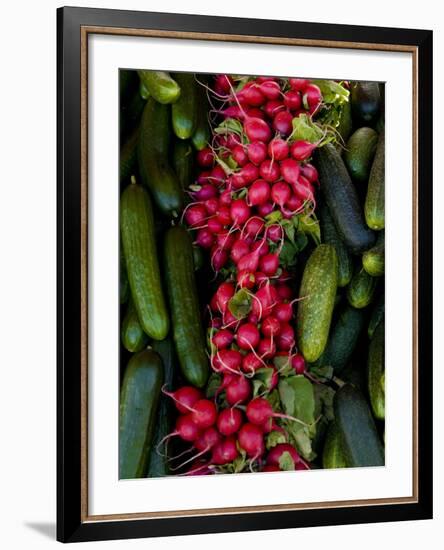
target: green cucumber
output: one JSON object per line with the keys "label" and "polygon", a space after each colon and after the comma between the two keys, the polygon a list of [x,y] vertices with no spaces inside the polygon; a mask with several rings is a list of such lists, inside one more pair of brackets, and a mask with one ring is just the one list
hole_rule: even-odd
{"label": "green cucumber", "polygon": [[368,367],[367,372],[368,390],[372,409],[375,419],[384,420],[385,416],[385,339],[384,322],[381,322],[376,329],[373,337],[370,342],[368,354]]}
{"label": "green cucumber", "polygon": [[324,202],[320,206],[320,216],[321,228],[322,242],[333,245],[336,251],[338,259],[338,287],[344,287],[350,282],[353,272],[353,264],[352,259],[344,243],[338,234],[328,207]]}
{"label": "green cucumber", "polygon": [[128,305],[127,310],[122,322],[121,333],[122,344],[127,350],[133,353],[140,351],[145,348],[148,342],[148,338],[141,325],[135,308],[132,299],[130,299]]}
{"label": "green cucumber", "polygon": [[345,163],[350,174],[353,180],[363,184],[368,181],[372,161],[375,154],[378,138],[377,132],[371,128],[365,127],[361,127],[353,133],[347,142],[344,157]]}
{"label": "green cucumber", "polygon": [[364,218],[357,193],[341,157],[333,145],[327,144],[317,151],[317,163],[320,184],[335,225],[343,241],[353,253],[358,254],[372,247],[375,241],[375,235],[365,224]]}
{"label": "green cucumber", "polygon": [[123,253],[122,247],[120,246],[119,274],[119,298],[120,304],[124,304],[128,301],[130,293],[129,286],[128,278],[126,269],[125,260]]}
{"label": "green cucumber", "polygon": [[162,104],[168,104],[176,102],[179,98],[181,94],[181,90],[178,84],[167,72],[144,70],[139,70],[138,73],[140,80],[143,86],[156,101]]}
{"label": "green cucumber", "polygon": [[368,306],[372,301],[377,285],[378,279],[368,274],[363,268],[358,268],[355,272],[351,281],[347,288],[347,298],[350,304],[355,308],[360,309]]}
{"label": "green cucumber", "polygon": [[153,98],[148,98],[143,112],[138,145],[138,155],[139,169],[143,182],[149,189],[156,204],[162,212],[168,215],[177,216],[183,207],[183,193],[176,175],[174,171],[169,164],[168,158],[170,141],[170,110],[168,106],[157,103]]}
{"label": "green cucumber", "polygon": [[345,144],[352,132],[352,119],[351,106],[350,101],[346,101],[342,106],[339,123],[336,129],[340,136],[342,140],[343,144]]}
{"label": "green cucumber", "polygon": [[375,156],[370,173],[364,209],[366,222],[369,227],[375,230],[382,230],[385,226],[385,138],[383,132],[379,138]]}
{"label": "green cucumber", "polygon": [[194,246],[193,244],[193,260],[195,272],[201,269],[204,265],[205,261],[203,250],[200,246]]}
{"label": "green cucumber", "polygon": [[336,423],[334,421],[329,424],[325,440],[322,456],[322,462],[323,468],[330,469],[347,468],[347,463],[342,446],[341,436]]}
{"label": "green cucumber", "polygon": [[366,272],[370,275],[374,277],[382,276],[384,274],[385,266],[385,242],[384,229],[378,235],[377,241],[374,247],[367,251],[363,254],[362,259],[363,266]]}
{"label": "green cucumber", "polygon": [[375,303],[370,319],[367,330],[369,339],[372,339],[375,331],[378,326],[384,318],[385,310],[385,297],[384,293],[381,293]]}
{"label": "green cucumber", "polygon": [[361,311],[346,304],[342,309],[338,317],[331,328],[327,345],[320,358],[316,361],[315,365],[320,367],[325,366],[330,366],[334,368],[335,375],[341,372],[346,366],[356,346],[360,334],[364,325],[364,315]]}
{"label": "green cucumber", "polygon": [[156,247],[153,212],[150,198],[146,190],[135,182],[134,177],[132,182],[122,193],[120,205],[120,219],[122,243],[131,293],[140,322],[146,334],[154,339],[161,340],[165,338],[169,329],[169,319],[163,294]]}
{"label": "green cucumber", "polygon": [[194,73],[175,73],[174,78],[180,87],[181,93],[179,98],[172,106],[172,124],[175,135],[180,139],[184,140],[192,137],[196,129],[198,106],[197,86]]}
{"label": "green cucumber", "polygon": [[366,125],[370,124],[376,120],[380,112],[381,104],[381,100],[379,86],[378,82],[364,82],[362,81],[351,84],[351,104],[353,116],[360,125]]}
{"label": "green cucumber", "polygon": [[139,125],[142,113],[145,106],[145,102],[142,98],[137,89],[129,100],[121,105],[119,124],[120,124],[120,135],[125,136],[129,135],[133,129]]}
{"label": "green cucumber", "polygon": [[313,251],[306,264],[303,274],[299,292],[300,300],[298,304],[297,319],[298,345],[306,361],[311,363],[317,360],[324,350],[327,343],[336,295],[338,278],[338,261],[335,249],[332,245],[321,244]]}
{"label": "green cucumber", "polygon": [[384,451],[373,419],[367,403],[362,393],[352,385],[346,384],[336,392],[334,400],[334,410],[335,418],[340,435],[341,443],[345,459],[349,467],[360,467],[383,466],[385,462],[384,455]]}
{"label": "green cucumber", "polygon": [[189,190],[189,186],[193,183],[194,167],[194,149],[189,141],[176,140],[173,147],[172,158],[172,164],[181,187],[184,191]]}
{"label": "green cucumber", "polygon": [[147,349],[131,357],[124,374],[120,396],[119,425],[119,479],[131,479],[143,477],[146,472],[148,458],[150,453],[159,397],[163,380],[163,369],[161,360],[158,354],[151,350]]}
{"label": "green cucumber", "polygon": [[[164,456],[164,449],[160,448],[163,440],[172,430],[172,420],[174,409],[171,398],[165,394],[161,394],[158,408],[156,424],[155,428],[147,473],[147,477],[162,477],[170,474],[168,456]],[[177,359],[174,348],[174,344],[171,338],[167,337],[165,340],[153,342],[153,348],[161,357],[164,369],[164,384],[168,391],[172,389],[174,379],[177,368]]]}
{"label": "green cucumber", "polygon": [[140,81],[139,91],[140,95],[145,101],[150,97],[150,93],[143,81]]}
{"label": "green cucumber", "polygon": [[132,175],[134,175],[134,170],[136,166],[137,160],[137,147],[139,132],[139,127],[135,127],[126,140],[123,145],[120,152],[119,169],[119,174],[120,182],[124,181]]}
{"label": "green cucumber", "polygon": [[188,231],[179,225],[169,229],[165,237],[164,247],[165,263],[165,275],[167,283],[172,320],[174,341],[182,372],[188,382],[200,388],[204,387],[209,375],[209,367],[204,333],[202,327],[200,309],[195,279],[192,240]]}
{"label": "green cucumber", "polygon": [[[198,102],[197,113],[196,128],[192,137],[191,140],[196,150],[200,151],[206,147],[210,140],[210,129],[208,119],[208,110],[209,112],[208,100],[204,86],[200,84],[198,85],[197,94]],[[203,75],[198,75],[198,79],[202,81],[203,80]]]}

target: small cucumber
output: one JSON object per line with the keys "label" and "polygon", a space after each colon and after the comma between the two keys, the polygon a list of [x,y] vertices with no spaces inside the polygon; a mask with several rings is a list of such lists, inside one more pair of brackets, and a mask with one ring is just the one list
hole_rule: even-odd
{"label": "small cucumber", "polygon": [[360,309],[368,306],[372,301],[377,285],[378,279],[370,275],[362,268],[356,270],[350,283],[347,289],[347,298],[350,304],[355,308]]}
{"label": "small cucumber", "polygon": [[369,339],[372,339],[375,331],[378,326],[384,318],[385,310],[385,297],[384,293],[381,293],[375,303],[370,319],[367,330]]}
{"label": "small cucumber", "polygon": [[369,227],[375,230],[380,230],[384,228],[385,224],[385,138],[383,132],[379,138],[375,156],[370,173],[364,209],[366,222]]}
{"label": "small cucumber", "polygon": [[351,88],[351,103],[353,116],[360,125],[367,125],[375,121],[379,115],[381,104],[381,100],[379,86],[378,82],[361,82],[352,83]]}
{"label": "small cucumber", "polygon": [[344,154],[344,159],[348,170],[353,180],[360,183],[364,183],[368,181],[372,161],[375,154],[378,138],[377,132],[371,128],[366,127],[360,127],[348,140]]}
{"label": "small cucumber", "polygon": [[350,282],[353,272],[353,264],[352,259],[344,243],[338,234],[328,207],[324,202],[320,206],[320,217],[322,241],[335,247],[338,259],[338,287],[344,287]]}
{"label": "small cucumber", "polygon": [[319,173],[319,181],[332,217],[339,234],[351,252],[358,254],[372,247],[375,241],[375,235],[366,225],[356,189],[353,184],[341,157],[332,144],[327,144],[319,149],[317,153],[317,165]]}
{"label": "small cucumber", "polygon": [[189,186],[193,183],[194,167],[194,149],[189,141],[176,140],[173,147],[172,160],[173,166],[181,187],[184,191],[189,190]]}
{"label": "small cucumber", "polygon": [[182,140],[191,138],[196,129],[198,105],[197,88],[194,73],[174,73],[174,77],[181,89],[181,93],[179,98],[172,106],[172,124],[175,135]]}
{"label": "small cucumber", "polygon": [[119,173],[120,183],[127,179],[132,175],[134,175],[134,170],[136,166],[137,160],[137,147],[139,132],[139,127],[135,127],[132,131],[127,139],[124,143],[122,147],[120,152]]}
{"label": "small cucumber", "polygon": [[178,84],[167,72],[144,70],[139,70],[138,74],[141,82],[151,96],[158,102],[162,104],[168,104],[176,102],[179,98],[181,94],[181,90]]}
{"label": "small cucumber", "polygon": [[[210,129],[208,119],[208,99],[204,87],[198,83],[197,95],[198,101],[197,113],[196,128],[192,137],[191,140],[196,150],[200,151],[206,147],[210,140]],[[198,75],[199,81],[205,80],[202,75]]]}
{"label": "small cucumber", "polygon": [[370,275],[374,277],[382,276],[384,274],[385,266],[385,241],[384,230],[382,230],[378,235],[377,241],[374,247],[367,251],[363,254],[362,259],[363,266],[366,272]]}
{"label": "small cucumber", "polygon": [[384,451],[373,419],[370,410],[362,393],[352,385],[346,384],[336,392],[334,400],[334,410],[335,418],[340,435],[340,439],[346,462],[349,467],[360,467],[383,466],[385,462],[384,455]]}
{"label": "small cucumber", "polygon": [[324,350],[327,343],[336,295],[338,278],[338,261],[335,249],[332,245],[321,244],[313,251],[306,264],[303,274],[299,293],[300,299],[297,312],[297,323],[298,346],[306,361],[311,363],[317,360]]}
{"label": "small cucumber", "polygon": [[161,340],[166,337],[169,327],[169,320],[162,289],[161,279],[156,247],[153,212],[150,198],[147,192],[134,181],[122,192],[120,207],[120,219],[122,243],[131,293],[140,322],[146,334],[155,339]]}
{"label": "small cucumber", "polygon": [[159,397],[163,380],[163,369],[161,360],[158,354],[151,350],[147,349],[131,357],[124,374],[120,396],[119,427],[119,479],[131,479],[144,477],[146,471],[148,458],[150,453]]}
{"label": "small cucumber", "polygon": [[168,106],[157,103],[153,98],[148,98],[143,112],[138,145],[138,156],[139,168],[143,183],[148,187],[157,205],[162,212],[170,216],[177,216],[183,207],[183,193],[176,175],[174,171],[169,164],[168,158],[170,141],[170,110]]}
{"label": "small cucumber", "polygon": [[384,420],[385,416],[385,339],[384,322],[381,322],[376,329],[373,337],[370,342],[368,354],[368,367],[367,372],[368,390],[372,409],[375,419]]}
{"label": "small cucumber", "polygon": [[121,336],[123,346],[132,353],[140,351],[145,348],[148,342],[148,337],[144,332],[139,320],[136,309],[131,298],[128,304],[127,311],[122,321]]}
{"label": "small cucumber", "polygon": [[329,424],[325,440],[322,456],[322,462],[323,468],[330,469],[346,468],[347,466],[346,458],[342,447],[341,436],[336,423],[334,421]]}
{"label": "small cucumber", "polygon": [[169,229],[165,237],[164,247],[165,263],[165,269],[173,328],[173,333],[176,349],[182,372],[188,382],[200,388],[204,387],[209,375],[209,366],[206,351],[205,338],[202,325],[194,271],[193,249],[190,235],[186,229],[180,226],[176,226]]}

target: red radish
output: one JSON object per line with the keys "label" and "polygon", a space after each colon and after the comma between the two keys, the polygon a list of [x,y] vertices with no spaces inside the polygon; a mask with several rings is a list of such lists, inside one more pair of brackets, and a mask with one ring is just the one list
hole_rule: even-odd
{"label": "red radish", "polygon": [[290,78],[289,81],[290,86],[292,90],[300,91],[304,91],[310,82],[308,79],[292,78]]}
{"label": "red radish", "polygon": [[204,430],[198,438],[193,442],[194,446],[197,450],[202,452],[206,452],[210,450],[217,444],[221,441],[221,437],[219,433],[215,427],[211,426]]}
{"label": "red radish", "polygon": [[250,86],[246,86],[237,94],[239,99],[245,101],[245,103],[251,106],[257,107],[263,104],[265,100],[265,98],[260,88],[257,84],[252,82]]}
{"label": "red radish", "polygon": [[293,128],[292,123],[293,117],[291,113],[287,111],[280,111],[274,116],[273,121],[273,128],[283,136],[287,136],[291,134]]}
{"label": "red radish", "polygon": [[268,225],[266,232],[266,237],[270,240],[275,243],[281,241],[283,237],[283,230],[281,225],[277,224],[273,224],[269,226]]}
{"label": "red radish", "polygon": [[261,358],[268,359],[274,356],[276,352],[276,345],[274,341],[273,337],[265,337],[264,339],[260,340],[257,351]]}
{"label": "red radish", "polygon": [[262,467],[261,472],[273,472],[280,471],[280,468],[277,466],[271,464],[267,464]]}
{"label": "red radish", "polygon": [[222,328],[222,320],[220,317],[216,317],[212,319],[210,324],[212,328],[214,328],[218,329]]}
{"label": "red radish", "polygon": [[[312,184],[307,181],[303,176],[300,176],[297,184],[293,184],[293,190],[295,195],[303,202],[313,200],[314,196],[314,190]],[[302,182],[305,180],[304,184]]]}
{"label": "red radish", "polygon": [[258,165],[262,163],[266,159],[267,155],[267,146],[262,141],[258,141],[249,144],[247,151],[248,158],[254,165]]}
{"label": "red radish", "polygon": [[253,107],[248,107],[245,109],[247,117],[259,118],[263,120],[265,120],[265,116],[263,111],[259,108]]}
{"label": "red radish", "polygon": [[284,453],[288,453],[291,457],[295,465],[300,462],[301,459],[298,452],[293,446],[288,443],[280,443],[271,449],[268,453],[266,461],[268,465],[273,465],[279,467],[280,465],[279,463],[281,458]]}
{"label": "red radish", "polygon": [[171,437],[177,435],[185,441],[191,442],[195,440],[199,437],[200,433],[199,429],[192,419],[191,414],[186,414],[178,417],[176,422],[175,431],[168,435]]}
{"label": "red radish", "polygon": [[215,80],[214,87],[217,94],[221,95],[230,93],[231,89],[232,89],[233,83],[232,77],[226,74],[220,74],[215,76]]}
{"label": "red radish", "polygon": [[278,99],[281,95],[281,90],[279,84],[274,81],[269,80],[262,82],[260,85],[260,90],[264,96],[268,99]]}
{"label": "red radish", "polygon": [[198,428],[202,430],[207,428],[215,424],[217,417],[217,412],[216,407],[213,401],[206,399],[201,399],[193,405],[191,414],[191,418]]}
{"label": "red radish", "polygon": [[274,276],[279,266],[279,258],[277,254],[266,254],[260,258],[259,267],[263,273],[264,273],[268,276]]}
{"label": "red radish", "polygon": [[241,172],[237,172],[237,173],[231,175],[229,180],[231,188],[236,191],[241,189],[245,187],[246,186],[246,182],[244,177]]}
{"label": "red radish", "polygon": [[273,204],[270,202],[265,202],[265,203],[258,205],[257,210],[258,214],[263,217],[265,217],[271,213],[272,211],[273,213],[274,208]]}
{"label": "red radish", "polygon": [[237,269],[240,271],[256,272],[259,262],[259,253],[257,249],[245,255],[238,261],[237,265]]}
{"label": "red radish", "polygon": [[192,465],[183,475],[187,476],[194,475],[192,476],[203,475],[209,475],[214,474],[214,471],[212,465],[203,462],[202,463],[200,458],[198,458]]}
{"label": "red radish", "polygon": [[[259,271],[255,273],[255,277],[257,286],[260,288],[266,284],[270,283],[269,282],[269,277],[262,272]],[[260,319],[257,319],[257,323],[259,320]]]}
{"label": "red radish", "polygon": [[258,369],[264,366],[264,363],[255,353],[251,352],[243,357],[242,364],[242,371],[248,374],[252,374]]}
{"label": "red radish", "polygon": [[238,271],[237,276],[237,282],[240,288],[244,288],[251,289],[254,287],[256,280],[255,275],[247,270],[243,270],[245,271]]}
{"label": "red radish", "polygon": [[297,419],[285,414],[274,412],[270,403],[265,397],[256,397],[248,403],[246,410],[246,415],[249,422],[254,425],[262,427],[270,421],[270,419],[279,418],[302,422]]}
{"label": "red radish", "polygon": [[322,95],[319,87],[313,84],[308,84],[304,90],[303,101],[305,107],[309,110],[311,114],[314,114],[319,107],[322,101]]}
{"label": "red radish", "polygon": [[218,212],[219,206],[219,199],[217,198],[211,198],[205,201],[204,200],[204,205],[208,214],[208,215],[212,216],[216,214]]}
{"label": "red radish", "polygon": [[290,197],[291,195],[291,190],[287,183],[283,182],[277,182],[272,186],[271,193],[271,197],[273,201],[281,207],[283,207]]}
{"label": "red radish", "polygon": [[268,200],[270,196],[270,186],[265,180],[261,179],[257,179],[248,189],[248,200],[251,206],[264,204]]}
{"label": "red radish", "polygon": [[202,171],[197,177],[196,182],[198,185],[202,185],[209,182],[209,178],[211,174],[211,171]]}
{"label": "red radish", "polygon": [[281,323],[281,330],[279,335],[277,338],[277,345],[278,349],[283,351],[287,351],[293,348],[295,344],[294,329],[287,323]]}
{"label": "red radish", "polygon": [[264,286],[257,291],[253,300],[252,301],[252,312],[257,315],[259,319],[269,316],[276,302],[277,295],[276,291],[273,286],[269,284]]}
{"label": "red radish", "polygon": [[214,161],[214,155],[212,150],[208,147],[207,147],[199,151],[198,152],[196,157],[198,165],[203,168],[208,168],[212,166]]}
{"label": "red radish", "polygon": [[230,206],[230,205],[232,201],[231,192],[229,189],[223,190],[219,197],[219,202],[221,206]]}
{"label": "red radish", "polygon": [[304,374],[306,371],[305,359],[300,353],[296,354],[292,357],[291,362],[292,367],[298,375]]}
{"label": "red radish", "polygon": [[315,149],[316,149],[317,145],[309,142],[301,140],[297,140],[291,144],[290,149],[291,156],[298,161],[302,161],[308,159],[312,154]]}
{"label": "red radish", "polygon": [[229,232],[229,230],[222,230],[221,232],[216,235],[216,241],[217,247],[223,250],[227,250],[231,249],[235,239],[235,234]]}
{"label": "red radish", "polygon": [[265,448],[263,437],[263,433],[259,427],[253,424],[249,423],[245,423],[241,428],[238,435],[238,442],[241,448],[246,452],[249,457],[256,459],[260,457],[264,454]]}
{"label": "red radish", "polygon": [[230,214],[234,224],[238,226],[244,224],[250,216],[250,208],[247,204],[244,199],[236,199],[231,203]]}
{"label": "red radish", "polygon": [[280,324],[277,318],[271,315],[264,319],[261,326],[261,330],[264,336],[269,337],[275,336],[279,334],[280,330]]}
{"label": "red radish", "polygon": [[278,163],[273,161],[269,159],[267,159],[261,163],[259,171],[262,178],[268,182],[274,182],[278,180],[280,176],[280,168]]}
{"label": "red radish", "polygon": [[236,441],[234,437],[227,437],[215,446],[213,450],[211,461],[213,464],[222,465],[227,464],[234,461],[239,455],[236,444]]}
{"label": "red radish", "polygon": [[274,316],[282,323],[289,323],[293,316],[293,311],[291,303],[280,302],[275,305],[273,311]]}
{"label": "red radish", "polygon": [[231,248],[230,256],[233,261],[237,264],[241,258],[250,252],[250,248],[246,240],[239,237],[234,242]]}
{"label": "red radish", "polygon": [[267,242],[266,239],[261,239],[259,240],[254,242],[251,246],[251,250],[253,251],[257,251],[260,257],[265,256],[263,255],[268,254],[269,250],[269,247]]}
{"label": "red radish", "polygon": [[229,436],[237,432],[241,426],[242,422],[242,414],[240,410],[236,408],[229,408],[221,411],[218,416],[217,421],[217,427],[220,433],[225,436]]}
{"label": "red radish", "polygon": [[237,339],[237,343],[240,349],[248,350],[256,348],[260,340],[260,336],[259,331],[256,326],[251,323],[245,323],[239,327],[236,337]]}
{"label": "red radish", "polygon": [[269,385],[267,389],[268,391],[272,391],[277,385],[279,381],[279,376],[277,370],[273,367],[271,367],[273,372],[270,380]]}
{"label": "red radish", "polygon": [[215,198],[217,194],[217,191],[214,185],[207,183],[209,184],[203,184],[200,188],[200,189],[194,192],[193,195],[194,199],[198,201],[206,201],[209,199]]}
{"label": "red radish", "polygon": [[203,228],[198,231],[196,238],[196,244],[201,247],[207,249],[211,248],[214,242],[214,237],[212,233],[207,228]]}
{"label": "red radish", "polygon": [[230,311],[228,307],[223,314],[223,324],[224,328],[226,328],[231,327],[239,323],[239,321]]}
{"label": "red radish", "polygon": [[212,170],[210,174],[209,178],[212,184],[218,187],[222,185],[226,179],[226,175],[224,170],[223,169],[220,165],[216,165]]}
{"label": "red radish", "polygon": [[248,237],[257,238],[262,232],[265,224],[262,218],[256,216],[248,219],[244,226],[242,230],[242,234],[244,234]]}
{"label": "red radish", "polygon": [[227,372],[234,373],[239,371],[242,361],[242,356],[239,351],[231,349],[223,349],[218,351],[214,358],[213,363],[217,370],[223,372]]}
{"label": "red radish", "polygon": [[300,109],[302,102],[301,96],[299,92],[295,90],[289,90],[284,96],[284,103],[287,108],[293,111]]}
{"label": "red radish", "polygon": [[233,341],[234,337],[233,333],[227,329],[221,329],[216,332],[212,338],[212,342],[216,347],[218,349],[224,349],[231,345]]}
{"label": "red radish", "polygon": [[[302,209],[304,202],[300,197],[299,194],[293,194],[288,200],[285,205],[286,207],[290,212],[290,217],[292,217],[293,216],[295,212],[297,212]],[[294,188],[300,186],[295,185],[297,186],[293,186]]]}
{"label": "red radish", "polygon": [[234,295],[235,291],[235,287],[233,283],[229,282],[224,282],[219,285],[215,295],[216,297],[216,301],[218,310],[222,313],[226,310],[228,302]]}
{"label": "red radish", "polygon": [[289,151],[289,147],[286,141],[280,138],[275,138],[268,144],[268,155],[273,159],[278,161],[284,159],[288,157]]}
{"label": "red radish", "polygon": [[[258,324],[259,320],[256,315],[251,312],[250,312],[247,318],[248,322],[252,323],[256,325]],[[256,277],[257,273],[256,275],[255,273],[255,279]]]}
{"label": "red radish", "polygon": [[191,227],[198,227],[199,225],[203,225],[207,217],[207,212],[203,204],[193,204],[186,209],[185,214],[185,219],[187,224]]}
{"label": "red radish", "polygon": [[196,402],[202,398],[202,393],[196,388],[192,386],[183,386],[174,392],[169,392],[162,388],[162,392],[166,395],[172,398],[177,409],[180,413],[184,414],[188,413]]}
{"label": "red radish", "polygon": [[259,171],[256,165],[251,162],[249,162],[241,169],[240,174],[244,181],[247,185],[251,183],[258,178],[259,172]]}
{"label": "red radish", "polygon": [[307,163],[308,164],[301,165],[300,169],[301,173],[310,183],[314,183],[318,181],[318,172],[316,168],[311,164]]}
{"label": "red radish", "polygon": [[265,121],[255,117],[250,117],[245,120],[244,125],[244,130],[250,142],[259,141],[268,142],[271,137],[271,131],[268,125]]}
{"label": "red radish", "polygon": [[232,220],[231,215],[231,211],[229,207],[227,206],[221,206],[219,209],[217,216],[218,220],[222,225],[226,225],[230,224]]}
{"label": "red radish", "polygon": [[270,100],[265,104],[264,109],[265,112],[269,118],[273,118],[278,112],[285,110],[285,106],[282,101],[276,100]]}
{"label": "red radish", "polygon": [[240,375],[234,378],[225,388],[227,402],[232,406],[245,402],[250,397],[251,391],[251,384],[244,376]]}
{"label": "red radish", "polygon": [[212,216],[214,217],[209,218],[207,222],[207,227],[209,231],[213,234],[216,234],[223,230],[223,225],[218,218],[218,216]]}
{"label": "red radish", "polygon": [[233,158],[240,167],[244,166],[248,161],[248,157],[246,152],[243,146],[242,145],[238,145],[233,148],[232,152],[232,156]]}
{"label": "red radish", "polygon": [[218,112],[225,118],[232,118],[242,120],[245,118],[245,112],[241,107],[236,105],[232,105],[223,110],[219,111]]}
{"label": "red radish", "polygon": [[224,250],[220,248],[214,247],[211,250],[211,264],[215,272],[219,272],[224,266],[228,260],[228,253]]}
{"label": "red radish", "polygon": [[276,289],[278,294],[280,298],[286,300],[290,300],[293,296],[293,292],[290,286],[288,285],[281,284],[276,286]]}
{"label": "red radish", "polygon": [[297,184],[300,173],[300,170],[298,162],[296,160],[288,158],[280,162],[280,170],[283,178],[287,182],[291,184]]}

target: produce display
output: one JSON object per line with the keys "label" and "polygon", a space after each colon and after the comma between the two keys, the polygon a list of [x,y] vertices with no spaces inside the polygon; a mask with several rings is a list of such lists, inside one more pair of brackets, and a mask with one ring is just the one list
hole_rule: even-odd
{"label": "produce display", "polygon": [[279,77],[120,70],[120,229],[121,385],[119,427],[119,475],[120,479],[182,475],[211,475],[384,465],[385,372],[384,291],[384,85],[373,82],[356,82]]}

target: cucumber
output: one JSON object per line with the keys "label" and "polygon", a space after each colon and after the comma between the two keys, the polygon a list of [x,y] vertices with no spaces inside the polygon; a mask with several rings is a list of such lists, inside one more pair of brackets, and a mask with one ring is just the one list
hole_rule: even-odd
{"label": "cucumber", "polygon": [[131,298],[128,304],[127,311],[122,322],[121,333],[122,344],[127,350],[133,353],[140,351],[145,348],[148,342],[148,337],[144,332],[139,320],[136,309]]}
{"label": "cucumber", "polygon": [[181,89],[181,93],[179,98],[172,106],[172,124],[175,135],[180,139],[184,140],[192,137],[196,129],[198,108],[197,85],[194,73],[174,73],[174,77]]}
{"label": "cucumber", "polygon": [[120,396],[119,425],[119,479],[130,479],[143,477],[146,472],[147,462],[151,447],[159,397],[163,380],[163,369],[161,360],[158,354],[151,350],[145,350],[137,354],[133,355],[128,364],[124,376]]}
{"label": "cucumber", "polygon": [[312,253],[307,262],[303,274],[299,294],[301,298],[298,304],[297,319],[298,346],[306,361],[311,363],[317,360],[324,350],[327,343],[335,300],[337,288],[338,274],[338,261],[335,249],[332,245],[320,244]]}
{"label": "cucumber", "polygon": [[362,127],[355,131],[347,142],[344,154],[345,163],[353,180],[360,183],[364,183],[368,181],[372,161],[375,154],[378,138],[377,132],[371,128],[366,127]]}
{"label": "cucumber", "polygon": [[143,112],[138,145],[138,156],[139,168],[143,183],[149,188],[156,204],[162,212],[168,215],[177,216],[183,207],[183,193],[174,170],[170,167],[168,159],[170,140],[170,111],[168,106],[157,103],[153,98],[148,98]]}
{"label": "cucumber", "polygon": [[165,338],[169,329],[169,320],[162,289],[161,280],[156,248],[153,212],[149,195],[133,178],[131,183],[122,193],[120,205],[120,219],[122,243],[131,293],[140,322],[146,334],[154,339],[161,340]]}
{"label": "cucumber", "polygon": [[375,230],[382,230],[385,226],[385,138],[383,132],[379,138],[375,156],[370,173],[364,209],[366,222],[369,227]]}
{"label": "cucumber", "polygon": [[143,81],[140,81],[139,92],[142,99],[146,100],[150,97],[150,93]]}
{"label": "cucumber", "polygon": [[379,114],[381,105],[381,100],[379,86],[378,82],[359,82],[351,84],[351,104],[353,116],[360,125],[366,125],[370,124],[376,120]]}
{"label": "cucumber", "polygon": [[372,301],[376,288],[378,279],[370,275],[362,268],[356,270],[350,283],[347,289],[347,298],[350,304],[355,308],[360,309],[368,306]]}
{"label": "cucumber", "polygon": [[376,329],[373,337],[370,342],[368,354],[368,367],[367,372],[368,390],[372,409],[375,418],[381,420],[385,420],[385,339],[384,322],[381,322]]}
{"label": "cucumber", "polygon": [[120,304],[124,304],[128,301],[130,293],[129,289],[129,285],[125,262],[125,259],[123,254],[122,247],[120,247],[119,273],[119,296]]}
{"label": "cucumber", "polygon": [[[200,151],[206,147],[210,140],[210,129],[208,119],[208,99],[203,85],[198,84],[197,91],[198,104],[197,113],[196,128],[191,140],[196,150]],[[204,80],[203,75],[198,75],[199,80]]]}
{"label": "cucumber", "polygon": [[137,160],[137,147],[139,132],[139,127],[135,127],[132,131],[127,139],[123,145],[120,152],[119,169],[119,174],[120,182],[122,182],[134,174],[134,170],[136,166]]}
{"label": "cucumber", "polygon": [[180,185],[183,190],[189,190],[189,186],[193,183],[194,167],[194,151],[190,141],[176,140],[173,147],[172,160],[173,167],[174,169]]}
{"label": "cucumber", "polygon": [[165,270],[173,328],[173,335],[177,353],[183,375],[189,383],[201,388],[205,385],[209,374],[209,367],[204,333],[202,327],[200,309],[197,292],[194,270],[193,249],[190,234],[186,229],[180,226],[176,226],[169,229],[165,237],[164,247],[165,261]]}
{"label": "cucumber", "polygon": [[339,124],[336,129],[342,139],[342,142],[345,144],[352,132],[352,119],[351,106],[350,101],[346,101],[342,106],[341,114],[340,115]]}
{"label": "cucumber", "polygon": [[[171,398],[161,393],[158,408],[156,425],[155,427],[152,446],[149,458],[149,463],[147,473],[147,477],[160,477],[168,475],[170,472],[169,463],[166,456],[162,456],[165,450],[157,448],[168,434],[172,432],[172,418],[174,410]],[[153,341],[153,348],[161,357],[164,369],[164,385],[169,391],[172,387],[177,365],[177,360],[172,339],[168,336],[164,341]]]}
{"label": "cucumber", "polygon": [[382,276],[384,274],[385,266],[385,239],[384,230],[382,230],[378,235],[377,241],[374,247],[367,251],[363,254],[362,259],[363,266],[366,272],[370,275],[374,277]]}
{"label": "cucumber", "polygon": [[346,384],[336,392],[334,400],[334,410],[335,418],[340,435],[341,443],[345,459],[349,467],[360,467],[383,466],[385,462],[383,448],[377,432],[376,427],[369,408],[363,395],[358,389],[351,385]]}
{"label": "cucumber", "polygon": [[381,322],[384,318],[385,310],[385,297],[383,292],[378,298],[375,303],[370,319],[367,332],[370,339],[373,338],[374,333],[376,329]]}
{"label": "cucumber", "polygon": [[121,106],[119,123],[120,125],[120,135],[125,136],[129,135],[133,129],[139,125],[142,113],[145,106],[145,102],[142,98],[137,90],[136,90],[129,100]]}
{"label": "cucumber", "polygon": [[316,156],[320,183],[328,206],[335,225],[343,241],[352,252],[358,254],[372,247],[375,241],[375,234],[366,226],[359,201],[358,195],[340,155],[331,143],[320,148]]}
{"label": "cucumber", "polygon": [[323,468],[329,469],[346,468],[347,464],[341,441],[341,436],[336,423],[334,421],[329,424],[325,440],[322,456],[322,462]]}
{"label": "cucumber", "polygon": [[364,316],[361,310],[356,309],[346,304],[342,309],[330,332],[328,342],[326,347],[320,358],[316,361],[315,365],[321,367],[326,365],[333,367],[336,375],[342,371],[346,366],[355,348],[360,334],[364,325]]}
{"label": "cucumber", "polygon": [[203,249],[199,246],[194,246],[193,244],[193,262],[195,271],[199,270],[204,266],[205,260],[203,252]]}
{"label": "cucumber", "polygon": [[139,70],[138,73],[140,80],[147,92],[158,102],[162,104],[168,104],[176,102],[179,98],[181,94],[181,90],[179,85],[167,72],[144,70]]}
{"label": "cucumber", "polygon": [[324,202],[320,206],[320,215],[322,242],[333,245],[336,251],[338,259],[338,287],[344,287],[350,282],[353,272],[353,264],[352,259],[344,243],[338,234],[328,207]]}

